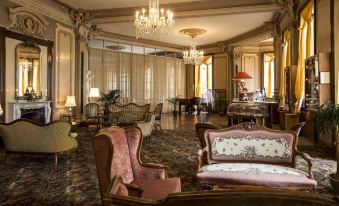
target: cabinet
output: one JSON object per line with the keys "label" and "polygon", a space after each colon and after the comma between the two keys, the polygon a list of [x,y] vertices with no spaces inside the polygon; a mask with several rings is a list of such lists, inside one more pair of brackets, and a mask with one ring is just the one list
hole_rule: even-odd
{"label": "cabinet", "polygon": [[331,95],[330,72],[330,53],[320,53],[316,55],[311,57],[310,57],[305,60],[305,107],[307,111],[315,111],[323,104],[327,101],[331,100]]}
{"label": "cabinet", "polygon": [[331,100],[331,95],[330,72],[330,53],[320,53],[311,57],[310,57],[305,60],[305,107],[306,111],[305,116],[305,120],[306,124],[304,128],[304,135],[312,139],[316,142],[318,141],[317,136],[314,129],[314,112],[316,112],[321,105]]}

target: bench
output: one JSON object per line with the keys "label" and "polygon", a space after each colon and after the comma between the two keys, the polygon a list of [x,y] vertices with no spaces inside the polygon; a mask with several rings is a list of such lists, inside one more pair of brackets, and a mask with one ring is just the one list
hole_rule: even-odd
{"label": "bench", "polygon": [[[314,179],[312,172],[312,165],[311,158],[308,154],[300,152],[296,147],[298,137],[295,132],[289,131],[281,131],[268,129],[262,126],[254,125],[238,125],[227,129],[217,130],[207,130],[205,133],[206,147],[198,151],[198,170],[197,177],[199,182],[210,186],[226,188],[231,187],[242,187],[246,186],[308,190],[313,191],[318,183]],[[295,169],[295,155],[300,155],[308,164],[308,173]],[[207,160],[204,166],[202,161],[205,154]]]}

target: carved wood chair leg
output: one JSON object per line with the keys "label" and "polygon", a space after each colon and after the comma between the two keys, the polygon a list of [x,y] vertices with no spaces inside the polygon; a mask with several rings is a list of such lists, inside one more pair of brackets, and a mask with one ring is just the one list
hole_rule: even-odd
{"label": "carved wood chair leg", "polygon": [[56,152],[54,155],[54,166],[57,167],[58,161],[58,155]]}

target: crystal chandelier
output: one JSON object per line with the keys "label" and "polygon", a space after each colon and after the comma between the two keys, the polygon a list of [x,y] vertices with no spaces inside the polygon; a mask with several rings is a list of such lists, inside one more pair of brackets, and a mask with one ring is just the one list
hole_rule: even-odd
{"label": "crystal chandelier", "polygon": [[19,62],[19,65],[22,69],[22,71],[27,72],[31,71],[32,67],[32,62],[28,61],[30,60],[24,59],[23,61]]}
{"label": "crystal chandelier", "polygon": [[193,65],[197,64],[201,64],[203,62],[204,54],[202,51],[198,51],[196,48],[196,43],[194,37],[192,37],[193,39],[193,44],[191,46],[189,51],[187,51],[187,50],[183,52],[183,56],[184,64],[193,64]]}
{"label": "crystal chandelier", "polygon": [[173,14],[174,13],[169,10],[165,11],[164,9],[159,9],[159,0],[149,0],[149,8],[148,17],[145,9],[142,9],[140,13],[140,11],[136,11],[134,24],[136,27],[136,39],[140,38],[157,39],[161,37],[159,36],[165,36],[169,35],[172,31],[173,26],[174,22],[173,18]]}
{"label": "crystal chandelier", "polygon": [[202,29],[195,28],[192,28],[188,29],[184,29],[179,32],[182,34],[187,35],[191,37],[193,41],[190,47],[190,49],[183,52],[183,59],[185,64],[193,64],[193,65],[202,63],[204,58],[204,54],[203,51],[200,51],[196,49],[196,45],[195,38],[196,37],[199,35],[206,33],[206,30]]}

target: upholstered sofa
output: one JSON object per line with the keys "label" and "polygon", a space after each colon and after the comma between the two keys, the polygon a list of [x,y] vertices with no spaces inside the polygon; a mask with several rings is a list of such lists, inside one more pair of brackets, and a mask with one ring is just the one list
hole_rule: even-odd
{"label": "upholstered sofa", "polygon": [[140,121],[143,121],[145,118],[147,113],[149,112],[150,106],[149,104],[142,105],[138,105],[133,103],[131,103],[124,105],[112,104],[108,105],[107,108],[111,116],[116,119],[118,123],[132,123]]}
{"label": "upholstered sofa", "polygon": [[[213,186],[224,187],[257,186],[261,186],[273,188],[300,189],[311,190],[315,189],[317,182],[313,179],[311,157],[304,153],[298,151],[296,147],[297,141],[297,137],[296,132],[271,130],[261,126],[245,125],[239,125],[228,129],[216,130],[206,130],[205,135],[206,147],[198,152],[199,163],[197,177],[201,183]],[[295,168],[295,155],[300,155],[308,163],[308,174]],[[205,152],[207,155],[207,165],[201,166]]]}
{"label": "upholstered sofa", "polygon": [[78,144],[75,138],[70,136],[71,124],[68,122],[62,121],[58,121],[54,122],[44,125],[40,125],[32,122],[28,120],[20,119],[14,121],[10,123],[0,123],[0,136],[2,136],[5,145],[6,153],[23,153],[54,154],[55,166],[57,166],[58,156],[60,154],[69,152],[78,148]]}
{"label": "upholstered sofa", "polygon": [[119,188],[117,188],[118,192],[130,197],[136,197],[140,199],[160,200],[166,198],[168,194],[182,191],[181,190],[180,178],[167,178],[165,167],[159,164],[143,164],[140,160],[140,148],[143,140],[141,130],[137,127],[127,127],[125,128],[112,127],[101,129],[98,135],[93,138],[94,154],[95,157],[100,189],[102,196],[108,192],[109,186],[114,179],[119,177],[121,182]]}

